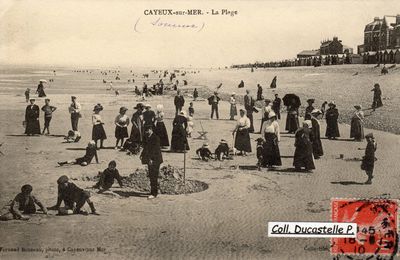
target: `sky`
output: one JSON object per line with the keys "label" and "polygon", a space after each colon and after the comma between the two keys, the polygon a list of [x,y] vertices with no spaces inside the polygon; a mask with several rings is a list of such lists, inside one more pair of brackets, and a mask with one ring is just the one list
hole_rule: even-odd
{"label": "sky", "polygon": [[[112,1],[98,0],[63,1],[51,0],[0,0],[0,64],[21,64],[91,66],[196,67],[213,67],[254,62],[275,61],[295,57],[301,50],[318,49],[321,41],[336,36],[356,52],[358,45],[363,43],[363,30],[365,25],[373,20],[375,16],[394,15],[400,12],[400,1],[380,1],[376,0],[344,1],[208,1],[136,1],[116,0]],[[190,9],[200,9],[204,15],[144,15],[152,9],[173,9],[173,11],[182,11]],[[238,12],[234,16],[221,14],[222,9]],[[212,9],[219,11],[219,15],[212,15]],[[173,24],[177,27],[165,26]]]}

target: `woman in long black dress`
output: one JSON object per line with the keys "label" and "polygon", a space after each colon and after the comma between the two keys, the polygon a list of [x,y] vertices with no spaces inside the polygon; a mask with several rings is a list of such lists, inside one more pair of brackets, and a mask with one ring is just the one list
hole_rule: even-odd
{"label": "woman in long black dress", "polygon": [[320,137],[320,126],[319,119],[322,115],[322,111],[318,109],[314,109],[311,113],[312,133],[311,138],[313,151],[314,159],[319,159],[322,155],[323,157],[323,150],[322,143]]}
{"label": "woman in long black dress", "polygon": [[382,100],[381,98],[382,92],[378,83],[376,83],[371,91],[375,92],[374,93],[373,98],[373,102],[372,106],[374,112],[375,110],[375,109],[383,106]]}
{"label": "woman in long black dress", "polygon": [[163,148],[165,148],[169,146],[169,140],[166,128],[164,122],[163,123],[164,117],[164,111],[163,113],[164,108],[163,105],[159,104],[156,108],[157,109],[156,114],[156,124],[154,133],[160,138],[160,146]]}
{"label": "woman in long black dress", "polygon": [[46,95],[44,91],[44,86],[42,80],[38,85],[36,92],[38,95],[38,97],[46,97]]}
{"label": "woman in long black dress", "polygon": [[353,107],[356,109],[351,121],[350,138],[354,138],[355,141],[362,141],[364,138],[364,126],[363,128],[364,120],[363,122],[364,117],[364,113],[363,113],[361,105],[357,105]]}
{"label": "woman in long black dress", "polygon": [[276,119],[276,115],[274,112],[270,112],[267,120],[263,122],[261,132],[261,134],[264,134],[265,144],[263,148],[263,161],[262,165],[266,167],[280,166],[282,165],[279,147],[280,135],[279,125]]}
{"label": "woman in long black dress", "polygon": [[30,135],[40,134],[39,114],[40,112],[39,108],[35,103],[35,99],[30,99],[30,103],[31,104],[26,107],[25,118],[26,129],[25,130],[25,134]]}
{"label": "woman in long black dress", "polygon": [[325,116],[327,125],[326,132],[325,136],[329,139],[337,139],[337,137],[340,137],[339,129],[338,124],[338,119],[339,113],[337,108],[336,110],[336,106],[334,102],[332,100],[328,105],[329,107],[326,112]]}
{"label": "woman in long black dress", "polygon": [[247,152],[251,152],[251,145],[250,140],[249,129],[251,125],[250,119],[246,116],[246,111],[242,109],[240,109],[240,117],[237,121],[237,124],[232,134],[234,135],[236,133],[234,144],[234,148],[239,151],[240,151],[240,155],[242,155],[246,156]]}
{"label": "woman in long black dress", "polygon": [[182,152],[185,150],[190,150],[187,139],[187,134],[186,130],[188,126],[187,117],[186,119],[185,112],[181,111],[175,118],[173,121],[173,126],[171,144],[171,151]]}
{"label": "woman in long black dress", "polygon": [[306,171],[312,171],[315,167],[313,159],[313,150],[311,141],[310,136],[312,133],[309,127],[313,124],[308,120],[303,122],[303,127],[298,129],[295,134],[295,145],[296,149],[295,149],[293,165],[295,167],[296,171],[300,171],[304,167]]}
{"label": "woman in long black dress", "polygon": [[291,106],[287,106],[287,116],[285,130],[289,131],[287,132],[290,133],[295,133],[296,131],[299,127],[298,111],[298,107],[297,107],[293,105],[289,105]]}
{"label": "woman in long black dress", "polygon": [[130,153],[136,154],[140,152],[140,148],[142,144],[143,140],[143,115],[142,115],[144,107],[142,103],[138,103],[134,109],[138,110],[132,115],[131,123],[132,123],[131,133],[129,138],[125,143],[123,149],[125,150],[129,150]]}

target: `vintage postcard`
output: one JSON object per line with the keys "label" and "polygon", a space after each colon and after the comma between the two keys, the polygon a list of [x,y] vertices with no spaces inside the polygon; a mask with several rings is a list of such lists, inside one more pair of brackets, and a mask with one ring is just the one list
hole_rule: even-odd
{"label": "vintage postcard", "polygon": [[317,0],[189,1],[69,0],[1,0],[0,5],[0,195],[0,259],[350,259],[396,259],[399,247],[398,222],[400,130],[400,2],[393,0]]}

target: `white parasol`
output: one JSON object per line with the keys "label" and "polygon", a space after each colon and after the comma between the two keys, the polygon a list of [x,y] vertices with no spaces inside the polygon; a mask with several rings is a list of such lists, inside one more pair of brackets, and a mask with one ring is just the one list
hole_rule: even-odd
{"label": "white parasol", "polygon": [[47,80],[43,79],[40,79],[39,82],[47,83]]}

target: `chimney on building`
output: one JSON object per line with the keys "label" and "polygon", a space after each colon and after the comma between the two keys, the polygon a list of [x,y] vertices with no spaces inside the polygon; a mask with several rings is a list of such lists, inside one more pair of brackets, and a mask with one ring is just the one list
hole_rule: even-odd
{"label": "chimney on building", "polygon": [[336,36],[334,36],[333,39],[333,41],[338,41],[338,37]]}
{"label": "chimney on building", "polygon": [[379,17],[374,17],[374,22],[380,21]]}
{"label": "chimney on building", "polygon": [[399,25],[400,23],[400,14],[397,14],[396,17],[396,25]]}

